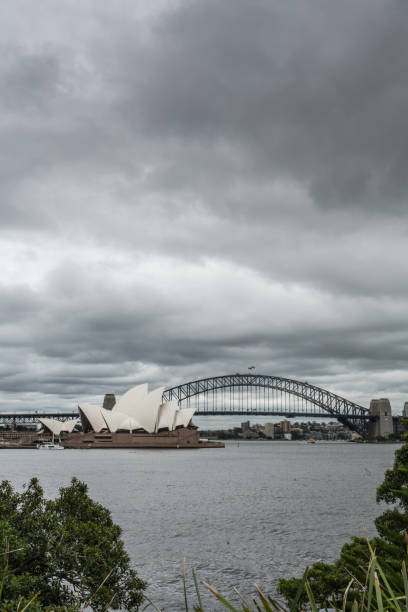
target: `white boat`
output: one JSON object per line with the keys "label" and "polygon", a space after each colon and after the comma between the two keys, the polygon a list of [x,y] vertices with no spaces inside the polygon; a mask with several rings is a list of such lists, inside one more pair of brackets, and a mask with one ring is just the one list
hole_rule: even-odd
{"label": "white boat", "polygon": [[37,445],[37,449],[44,450],[64,450],[64,447],[59,444],[54,442],[54,433],[52,436],[52,441],[50,442],[41,443]]}
{"label": "white boat", "polygon": [[42,443],[37,445],[37,448],[41,450],[64,450],[64,447],[58,444],[50,443]]}

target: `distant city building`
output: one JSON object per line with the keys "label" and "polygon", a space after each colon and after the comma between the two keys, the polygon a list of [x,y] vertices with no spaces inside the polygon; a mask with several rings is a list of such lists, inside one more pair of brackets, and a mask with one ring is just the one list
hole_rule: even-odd
{"label": "distant city building", "polygon": [[242,434],[243,439],[257,439],[259,438],[259,434],[257,432],[250,430],[248,430]]}
{"label": "distant city building", "polygon": [[408,417],[408,402],[406,402],[404,403],[403,412],[403,417],[406,418]]}
{"label": "distant city building", "polygon": [[329,422],[331,423],[326,424],[326,428],[330,431],[337,431],[343,429],[344,427],[341,423],[335,422]]}
{"label": "distant city building", "polygon": [[242,422],[241,425],[242,433],[248,432],[250,429],[250,421],[245,421],[247,422]]}
{"label": "distant city building", "polygon": [[280,422],[281,433],[284,434],[289,433],[290,431],[290,422],[286,420],[284,420]]}
{"label": "distant city building", "polygon": [[274,423],[265,423],[264,428],[264,435],[269,438],[274,439],[275,435],[275,427]]}

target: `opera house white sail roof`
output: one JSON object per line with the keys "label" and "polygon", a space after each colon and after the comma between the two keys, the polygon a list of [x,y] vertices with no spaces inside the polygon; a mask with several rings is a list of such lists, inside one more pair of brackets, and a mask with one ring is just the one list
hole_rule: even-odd
{"label": "opera house white sail roof", "polygon": [[59,436],[62,432],[66,432],[71,433],[75,427],[75,426],[79,421],[79,419],[72,419],[61,421],[56,419],[46,418],[39,418],[40,423],[53,434]]}
{"label": "opera house white sail roof", "polygon": [[172,431],[179,427],[188,427],[194,413],[195,409],[179,409],[177,400],[163,404],[161,401],[164,388],[159,388],[149,392],[147,384],[141,384],[127,391],[110,410],[88,404],[82,404],[78,407],[84,431],[100,432],[104,430],[113,433],[120,431],[132,431],[143,430],[149,433],[156,433],[161,430],[167,430]]}

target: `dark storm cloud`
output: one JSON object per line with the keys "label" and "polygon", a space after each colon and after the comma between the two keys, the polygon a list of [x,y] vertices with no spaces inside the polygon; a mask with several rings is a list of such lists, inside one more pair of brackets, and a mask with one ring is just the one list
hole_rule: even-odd
{"label": "dark storm cloud", "polygon": [[1,63],[2,85],[1,103],[12,113],[21,108],[26,110],[51,103],[57,92],[57,88],[59,72],[59,64],[56,56],[51,53],[25,53],[21,48],[3,47]]}
{"label": "dark storm cloud", "polygon": [[374,393],[389,393],[400,402],[404,395],[408,349],[406,314],[408,308],[406,241],[408,229],[406,210],[408,10],[403,3],[362,0],[341,2],[191,1],[158,6],[124,1],[121,5],[61,4],[45,1],[41,12],[27,1],[24,12],[5,2],[0,9],[4,37],[0,63],[1,213],[0,242],[2,305],[0,315],[0,387],[3,392],[2,406],[70,405],[84,396],[123,391],[136,381],[169,384],[215,373],[243,371],[253,362],[260,371],[310,379],[366,403]]}
{"label": "dark storm cloud", "polygon": [[187,141],[199,138],[209,142],[227,140],[243,147],[245,157],[256,161],[249,166],[269,175],[305,183],[314,199],[323,207],[340,206],[398,209],[405,206],[407,191],[406,161],[408,152],[406,139],[408,90],[406,86],[407,60],[408,9],[399,2],[347,2],[338,4],[316,1],[310,3],[230,2],[194,2],[164,19],[154,30],[142,57],[144,62],[138,62],[139,47],[134,45],[131,33],[124,41],[124,48],[117,58],[134,58],[137,71],[133,79],[126,63],[118,70],[121,84],[127,95],[119,104],[130,126],[140,125],[140,117],[147,133],[153,132]]}

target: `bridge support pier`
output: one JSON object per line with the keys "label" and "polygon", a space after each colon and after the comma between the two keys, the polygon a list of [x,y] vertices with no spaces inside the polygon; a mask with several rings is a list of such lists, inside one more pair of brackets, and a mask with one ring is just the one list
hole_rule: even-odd
{"label": "bridge support pier", "polygon": [[373,399],[370,403],[370,415],[377,418],[369,423],[369,438],[374,439],[378,437],[388,438],[393,432],[393,422],[390,401],[386,398],[379,399]]}

